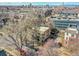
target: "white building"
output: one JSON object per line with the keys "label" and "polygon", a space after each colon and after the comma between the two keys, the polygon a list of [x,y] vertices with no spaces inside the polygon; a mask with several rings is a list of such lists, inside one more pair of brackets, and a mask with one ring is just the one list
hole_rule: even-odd
{"label": "white building", "polygon": [[77,49],[78,49],[79,45],[79,33],[77,29],[75,28],[70,28],[66,29],[66,30],[64,34],[64,37],[63,46],[72,50]]}
{"label": "white building", "polygon": [[41,40],[44,41],[47,37],[48,39],[48,37],[50,34],[50,28],[48,27],[39,27],[39,31],[38,29],[40,35],[39,35]]}

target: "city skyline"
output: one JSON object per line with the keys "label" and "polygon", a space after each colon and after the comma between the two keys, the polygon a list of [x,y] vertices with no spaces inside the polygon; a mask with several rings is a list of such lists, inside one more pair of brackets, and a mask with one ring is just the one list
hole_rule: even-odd
{"label": "city skyline", "polygon": [[25,5],[23,6],[30,5],[30,3],[35,6],[47,5],[52,6],[63,6],[61,5],[68,6],[79,6],[79,2],[0,2],[0,6],[20,6]]}

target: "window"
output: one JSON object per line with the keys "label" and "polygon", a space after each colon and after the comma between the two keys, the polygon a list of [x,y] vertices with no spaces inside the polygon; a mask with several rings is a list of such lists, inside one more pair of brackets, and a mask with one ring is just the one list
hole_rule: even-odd
{"label": "window", "polygon": [[67,35],[69,34],[67,33],[66,33]]}
{"label": "window", "polygon": [[74,37],[74,34],[71,34],[71,37]]}
{"label": "window", "polygon": [[73,39],[70,39],[70,41],[73,41]]}
{"label": "window", "polygon": [[65,44],[67,44],[67,41],[65,41]]}
{"label": "window", "polygon": [[66,37],[66,40],[68,40],[68,37]]}
{"label": "window", "polygon": [[76,38],[76,34],[71,34],[71,38],[72,37]]}

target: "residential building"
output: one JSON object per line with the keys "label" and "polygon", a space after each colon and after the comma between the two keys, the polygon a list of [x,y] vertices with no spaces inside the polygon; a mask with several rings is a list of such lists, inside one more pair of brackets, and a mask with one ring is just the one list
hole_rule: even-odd
{"label": "residential building", "polygon": [[49,37],[50,33],[50,28],[48,27],[39,27],[39,32],[40,40],[43,41],[47,38]]}
{"label": "residential building", "polygon": [[79,29],[79,21],[77,20],[73,20],[75,21],[71,20],[73,21],[69,20],[65,19],[67,20],[53,20],[53,22],[51,23],[53,23],[55,28],[60,29],[65,29],[69,27],[77,27],[75,28]]}
{"label": "residential building", "polygon": [[79,48],[79,31],[75,28],[68,28],[65,30],[63,43],[62,45],[66,48],[71,49],[69,50],[74,50],[79,49],[78,46]]}

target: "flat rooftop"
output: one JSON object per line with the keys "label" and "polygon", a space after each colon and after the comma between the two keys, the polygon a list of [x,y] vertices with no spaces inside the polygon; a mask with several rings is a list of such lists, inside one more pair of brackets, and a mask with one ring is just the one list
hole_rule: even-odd
{"label": "flat rooftop", "polygon": [[49,30],[49,27],[39,27],[39,31],[42,35],[45,31]]}

